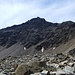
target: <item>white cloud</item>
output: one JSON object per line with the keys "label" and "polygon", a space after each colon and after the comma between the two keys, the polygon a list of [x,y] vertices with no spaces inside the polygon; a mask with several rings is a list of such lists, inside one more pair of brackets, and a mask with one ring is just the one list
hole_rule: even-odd
{"label": "white cloud", "polygon": [[3,0],[1,1],[0,2],[0,28],[6,27],[9,26],[16,24],[19,24],[24,22],[34,17],[38,17],[37,16],[45,18],[47,21],[58,22],[60,22],[68,20],[73,20],[74,22],[75,18],[74,16],[75,16],[74,12],[75,14],[75,0],[61,0],[63,1],[59,0],[9,0],[5,1],[7,0]]}

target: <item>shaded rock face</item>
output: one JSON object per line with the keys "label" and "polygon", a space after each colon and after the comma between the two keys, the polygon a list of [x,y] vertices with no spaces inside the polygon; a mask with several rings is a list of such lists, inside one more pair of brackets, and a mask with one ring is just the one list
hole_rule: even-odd
{"label": "shaded rock face", "polygon": [[51,75],[49,71],[48,71],[47,75]]}
{"label": "shaded rock face", "polygon": [[34,73],[30,70],[28,70],[28,71],[23,74],[25,75],[29,75]]}
{"label": "shaded rock face", "polygon": [[[40,51],[43,46],[46,50],[47,49],[51,47],[56,47],[62,44],[62,43],[66,43],[67,42],[71,39],[75,37],[75,23],[70,21],[65,22],[58,24],[60,23],[55,23],[47,22],[45,19],[37,17],[38,18],[34,18],[26,22],[19,25],[15,25],[11,27],[6,27],[8,28],[2,29],[0,31],[0,46],[7,47],[5,48],[10,48],[12,46],[17,43],[19,43],[26,47],[27,49],[31,47],[32,46],[37,46],[34,48],[38,51],[39,49]],[[41,44],[38,44],[39,43]]]}
{"label": "shaded rock face", "polygon": [[39,66],[41,67],[45,67],[46,69],[46,62],[45,61],[41,61],[40,63],[39,61]]}
{"label": "shaded rock face", "polygon": [[69,51],[69,54],[73,56],[75,56],[75,47],[74,49]]}

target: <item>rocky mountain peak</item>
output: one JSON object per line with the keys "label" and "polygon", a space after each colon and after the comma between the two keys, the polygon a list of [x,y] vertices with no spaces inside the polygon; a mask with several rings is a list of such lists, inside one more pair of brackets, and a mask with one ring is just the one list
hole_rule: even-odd
{"label": "rocky mountain peak", "polygon": [[29,22],[34,22],[32,23],[37,22],[45,22],[47,21],[43,18],[38,17],[34,18],[28,21]]}

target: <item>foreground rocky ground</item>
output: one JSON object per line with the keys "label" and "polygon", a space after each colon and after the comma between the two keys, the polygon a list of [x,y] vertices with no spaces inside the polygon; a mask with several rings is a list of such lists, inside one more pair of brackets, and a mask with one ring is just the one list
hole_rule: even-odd
{"label": "foreground rocky ground", "polygon": [[60,74],[67,75],[65,74],[70,75],[75,75],[75,61],[74,57],[73,57],[69,55],[65,55],[61,53],[59,54],[53,54],[55,55],[49,54],[44,55],[46,54],[35,54],[31,56],[28,55],[24,56],[26,55],[16,57],[12,57],[10,56],[6,58],[0,60],[0,75],[62,75]]}

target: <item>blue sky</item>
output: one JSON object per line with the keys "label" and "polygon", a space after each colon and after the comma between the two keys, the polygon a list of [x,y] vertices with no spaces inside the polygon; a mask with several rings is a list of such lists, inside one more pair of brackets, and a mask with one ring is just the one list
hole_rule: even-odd
{"label": "blue sky", "polygon": [[3,28],[17,24],[20,24],[27,21],[28,20],[32,18],[34,18],[38,16],[46,19],[47,21],[52,22],[61,22],[70,20],[75,21],[75,0],[0,0],[0,29]]}

